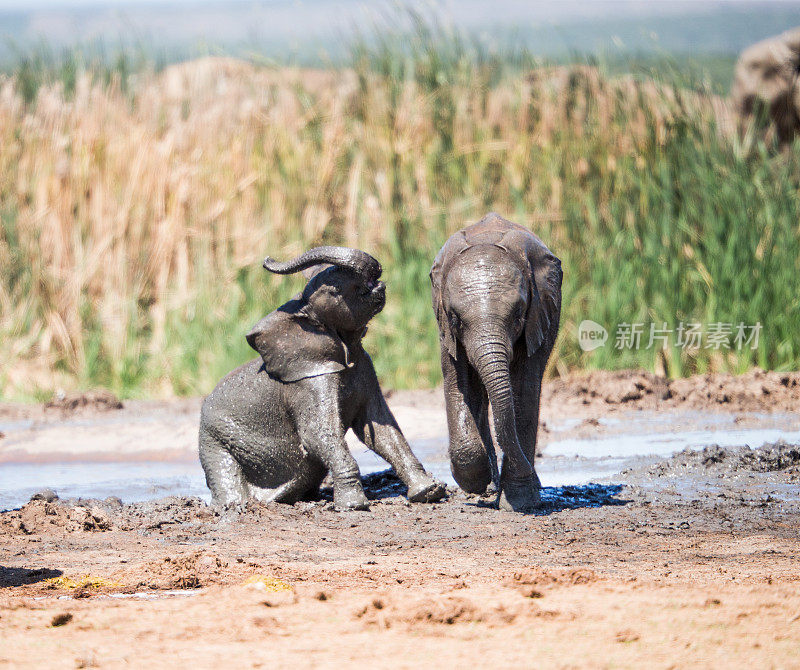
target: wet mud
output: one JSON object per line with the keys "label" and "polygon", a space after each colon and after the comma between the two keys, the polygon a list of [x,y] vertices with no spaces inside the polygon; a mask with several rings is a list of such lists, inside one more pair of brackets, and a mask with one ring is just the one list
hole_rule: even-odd
{"label": "wet mud", "polygon": [[128,505],[116,500],[62,500],[45,493],[18,509],[0,514],[0,627],[6,640],[0,658],[14,665],[73,667],[88,661],[102,667],[141,663],[164,668],[174,653],[202,668],[221,662],[264,667],[328,667],[345,658],[379,667],[416,667],[434,654],[461,665],[478,653],[483,662],[522,662],[536,649],[545,666],[590,667],[619,665],[631,666],[647,657],[653,667],[685,666],[711,667],[732,657],[754,663],[792,667],[800,637],[800,596],[797,591],[800,526],[797,502],[778,499],[773,491],[796,477],[796,445],[771,445],[763,450],[713,449],[647,461],[620,476],[620,482],[544,488],[544,507],[532,516],[497,511],[485,500],[452,490],[446,501],[430,505],[407,503],[402,485],[390,472],[365,476],[370,512],[336,512],[325,489],[319,499],[293,505],[252,505],[236,517],[217,513],[198,498],[175,497]]}
{"label": "wet mud", "polygon": [[800,445],[780,441],[755,448],[746,445],[726,448],[719,445],[712,445],[699,450],[685,449],[674,455],[659,462],[646,471],[654,476],[682,476],[688,474],[712,475],[733,474],[744,472],[773,473],[782,472],[778,480],[797,481],[800,476]]}
{"label": "wet mud", "polygon": [[[407,503],[402,483],[389,471],[363,477],[371,509],[363,513],[334,510],[330,490],[324,486],[318,498],[293,505],[251,505],[240,514],[219,514],[198,497],[177,496],[126,505],[119,498],[63,499],[44,489],[19,508],[0,513],[0,654],[0,663],[24,667],[169,667],[176,657],[198,667],[332,667],[346,661],[376,667],[419,667],[434,658],[444,667],[482,664],[558,667],[675,667],[796,667],[800,652],[800,502],[798,492],[800,445],[777,441],[760,447],[718,446],[626,460],[625,470],[584,485],[544,487],[542,508],[530,516],[497,511],[491,497],[468,496],[452,487],[446,500],[431,505]],[[592,430],[610,440],[608,406],[656,402],[658,384],[639,398],[609,403],[611,392],[589,397],[583,414],[556,407],[559,388],[551,396],[553,435]],[[753,374],[743,384],[749,399],[730,391],[728,403],[766,413],[770,395],[794,392],[769,409],[792,412],[800,391],[780,376]],[[558,416],[575,416],[574,427],[558,431]],[[628,373],[618,383],[636,385],[639,373]],[[771,393],[756,396],[754,383],[764,384]],[[422,398],[419,411],[427,411],[432,403]],[[716,396],[697,402],[718,404]],[[389,402],[404,401],[399,392]]]}

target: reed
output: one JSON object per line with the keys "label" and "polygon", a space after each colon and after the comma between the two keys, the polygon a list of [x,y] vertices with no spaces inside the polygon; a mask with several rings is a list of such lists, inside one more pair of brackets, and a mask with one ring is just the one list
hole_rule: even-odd
{"label": "reed", "polygon": [[[352,67],[335,70],[260,67],[234,59],[208,58],[163,68],[95,68],[77,61],[64,77],[19,70],[0,81],[0,396],[37,398],[57,388],[107,387],[126,397],[206,393],[225,372],[253,355],[242,336],[253,322],[291,296],[301,280],[267,275],[259,265],[264,254],[285,258],[320,243],[359,246],[382,259],[389,300],[365,339],[383,383],[396,388],[430,386],[439,382],[438,343],[426,276],[434,255],[449,234],[493,209],[532,228],[564,260],[564,319],[551,370],[642,367],[679,375],[709,370],[800,368],[800,148],[776,156],[758,143],[737,141],[725,102],[695,80],[688,89],[678,82],[609,75],[590,65],[544,67],[520,49],[498,54],[420,23],[414,39],[361,42],[353,48]],[[591,354],[581,351],[574,331],[585,317],[611,328],[619,322],[762,322],[758,349],[688,351],[675,347],[617,351],[612,342]]]}

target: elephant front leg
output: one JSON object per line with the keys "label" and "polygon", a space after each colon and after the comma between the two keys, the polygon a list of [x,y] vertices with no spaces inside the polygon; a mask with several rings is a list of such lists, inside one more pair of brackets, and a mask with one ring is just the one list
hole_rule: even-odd
{"label": "elephant front leg", "polygon": [[303,439],[303,445],[308,451],[325,464],[333,480],[334,505],[340,509],[363,510],[369,509],[369,502],[363,490],[359,468],[354,458],[350,453],[344,440],[344,430],[341,437],[313,435],[306,435]]}
{"label": "elephant front leg", "polygon": [[412,452],[385,400],[375,378],[373,391],[365,409],[358,416],[353,426],[356,436],[373,451],[389,463],[408,488],[407,499],[412,502],[434,502],[442,499],[446,494],[446,487],[431,476]]}
{"label": "elephant front leg", "polygon": [[447,352],[442,350],[442,366],[449,437],[449,454],[452,474],[458,485],[468,493],[483,494],[497,476],[493,474],[496,469],[496,458],[486,415],[486,403],[483,390],[479,382],[472,378],[471,371],[465,360],[454,361]]}
{"label": "elephant front leg", "polygon": [[327,469],[333,479],[334,503],[337,508],[346,509],[365,510],[369,509],[369,503],[363,490],[359,468],[345,442],[345,427],[342,423],[337,391],[335,375],[322,375],[304,381],[310,393],[298,403],[295,418],[298,433],[301,443],[311,456],[319,460]]}

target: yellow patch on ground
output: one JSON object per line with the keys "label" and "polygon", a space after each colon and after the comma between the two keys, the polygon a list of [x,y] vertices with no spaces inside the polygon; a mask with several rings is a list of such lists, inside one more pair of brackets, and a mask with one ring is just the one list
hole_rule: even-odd
{"label": "yellow patch on ground", "polygon": [[243,582],[243,585],[262,585],[269,591],[277,592],[284,591],[288,591],[292,590],[292,586],[289,583],[274,577],[257,574],[249,577]]}
{"label": "yellow patch on ground", "polygon": [[88,575],[78,578],[74,578],[64,575],[43,580],[47,588],[70,590],[80,588],[89,588],[93,589],[110,588],[121,588],[122,584],[112,580],[101,577],[95,577]]}

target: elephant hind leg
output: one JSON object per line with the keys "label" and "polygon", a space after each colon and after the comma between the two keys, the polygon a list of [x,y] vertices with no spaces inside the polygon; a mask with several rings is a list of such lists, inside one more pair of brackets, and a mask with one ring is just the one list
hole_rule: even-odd
{"label": "elephant hind leg", "polygon": [[285,483],[273,489],[260,487],[251,483],[249,489],[252,496],[263,503],[278,502],[282,503],[293,504],[307,497],[320,486],[327,472],[326,467],[319,461],[312,457],[306,457],[296,471],[292,479]]}
{"label": "elephant hind leg", "polygon": [[241,466],[228,451],[222,443],[201,426],[199,440],[199,456],[205,474],[206,482],[212,494],[212,502],[215,507],[224,508],[245,504],[249,496],[249,491],[245,476]]}

